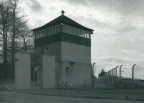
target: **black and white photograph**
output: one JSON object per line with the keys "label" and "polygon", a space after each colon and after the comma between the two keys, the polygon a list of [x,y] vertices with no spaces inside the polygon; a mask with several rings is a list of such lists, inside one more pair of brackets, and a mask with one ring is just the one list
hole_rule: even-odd
{"label": "black and white photograph", "polygon": [[0,0],[0,103],[144,103],[144,0]]}

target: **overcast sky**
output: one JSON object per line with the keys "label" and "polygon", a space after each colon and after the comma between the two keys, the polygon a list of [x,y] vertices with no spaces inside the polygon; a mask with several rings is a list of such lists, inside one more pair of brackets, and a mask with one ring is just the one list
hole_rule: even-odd
{"label": "overcast sky", "polygon": [[[143,71],[144,69],[142,68],[144,64],[144,0],[23,0],[20,4],[21,8],[24,10],[24,14],[27,15],[29,28],[32,29],[43,25],[47,23],[57,17],[61,15],[61,10],[65,10],[65,15],[79,23],[94,30],[94,32],[92,35],[92,44],[91,51],[92,49],[91,55],[92,63],[96,62],[96,66],[94,67],[98,70],[96,71],[101,71],[101,69],[105,69],[106,71],[115,67],[122,64],[124,65],[123,68],[127,69],[131,69],[132,65],[135,63],[141,67],[137,70],[139,71]],[[142,74],[138,74],[144,76],[144,74],[140,73]]]}

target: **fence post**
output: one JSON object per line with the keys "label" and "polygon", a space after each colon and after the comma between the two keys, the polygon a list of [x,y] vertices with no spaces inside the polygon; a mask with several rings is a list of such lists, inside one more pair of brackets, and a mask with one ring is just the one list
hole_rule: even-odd
{"label": "fence post", "polygon": [[132,67],[132,90],[134,87],[134,66],[136,65],[135,63]]}
{"label": "fence post", "polygon": [[121,80],[121,71],[122,73],[121,68],[121,67],[124,65],[120,65],[119,72],[120,78]]}
{"label": "fence post", "polygon": [[116,69],[116,78],[117,76],[117,70],[118,66],[114,69]]}
{"label": "fence post", "polygon": [[112,83],[114,83],[113,77],[114,73],[113,74],[114,70],[114,67],[112,70]]}

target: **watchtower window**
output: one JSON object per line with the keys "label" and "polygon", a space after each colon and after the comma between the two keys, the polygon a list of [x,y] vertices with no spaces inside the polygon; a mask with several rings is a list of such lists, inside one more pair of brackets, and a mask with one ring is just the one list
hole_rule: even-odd
{"label": "watchtower window", "polygon": [[50,35],[53,34],[53,31],[51,27],[50,30]]}
{"label": "watchtower window", "polygon": [[44,36],[46,36],[47,35],[46,30],[45,28],[44,32]]}
{"label": "watchtower window", "polygon": [[56,31],[55,27],[53,27],[53,28],[53,32],[55,35]]}
{"label": "watchtower window", "polygon": [[66,67],[66,74],[69,75],[70,75],[70,67]]}
{"label": "watchtower window", "polygon": [[60,32],[60,27],[58,26],[60,25],[56,26],[56,33]]}
{"label": "watchtower window", "polygon": [[48,28],[48,35],[50,35],[50,28]]}
{"label": "watchtower window", "polygon": [[66,32],[67,34],[68,32],[68,26],[65,26]]}
{"label": "watchtower window", "polygon": [[50,47],[48,46],[46,47],[45,48],[45,53],[46,55],[50,55]]}

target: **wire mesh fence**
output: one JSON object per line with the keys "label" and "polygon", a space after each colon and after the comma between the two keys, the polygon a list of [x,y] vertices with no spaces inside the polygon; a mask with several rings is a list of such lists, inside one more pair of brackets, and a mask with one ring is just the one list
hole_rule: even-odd
{"label": "wire mesh fence", "polygon": [[144,71],[143,73],[144,67],[141,65],[137,65],[135,64],[131,66],[131,69],[130,66],[122,66],[124,65],[117,66],[114,68],[113,68],[107,72],[106,71],[105,77],[107,80],[107,81],[112,83],[115,87],[116,88],[144,88]]}

